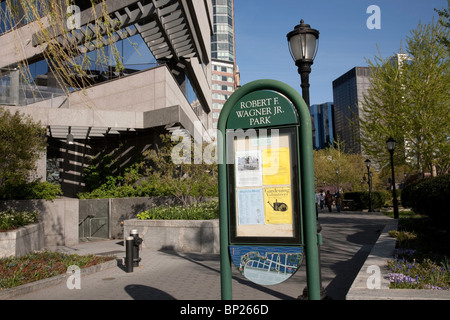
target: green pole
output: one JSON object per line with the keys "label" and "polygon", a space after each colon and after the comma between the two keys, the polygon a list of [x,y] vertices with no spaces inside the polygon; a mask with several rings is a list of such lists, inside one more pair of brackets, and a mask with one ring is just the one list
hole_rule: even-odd
{"label": "green pole", "polygon": [[313,161],[312,128],[311,119],[307,105],[298,92],[291,87],[279,81],[273,80],[258,80],[247,84],[236,91],[228,100],[224,106],[220,115],[218,125],[218,143],[219,179],[220,217],[221,286],[222,299],[227,300],[232,299],[231,274],[231,263],[228,248],[229,243],[228,216],[228,188],[226,166],[226,125],[231,110],[236,103],[248,93],[259,90],[272,90],[284,95],[292,102],[299,116],[300,126],[299,148],[300,154],[300,179],[301,193],[297,196],[302,197],[303,227],[305,245],[307,276],[308,296],[310,300],[320,300],[320,276],[318,242],[315,202],[314,169]]}
{"label": "green pole", "polygon": [[301,159],[302,179],[301,183],[304,200],[303,204],[304,212],[304,219],[305,245],[307,269],[307,278],[308,294],[309,300],[321,300],[320,268],[317,228],[315,201],[314,169],[312,139],[312,133],[311,118],[308,111],[308,115],[302,114],[304,128],[300,136]]}
{"label": "green pole", "polygon": [[[219,163],[219,196],[220,194],[219,201],[220,217],[219,221],[220,237],[220,253],[221,283],[221,296],[222,300],[232,300],[232,285],[231,264],[228,246],[229,245],[228,234],[228,206],[227,179],[225,157],[220,156],[221,152],[219,151],[219,159],[224,159],[224,162]],[[218,150],[222,149],[218,145]]]}
{"label": "green pole", "polygon": [[220,260],[221,282],[221,300],[232,300],[232,274],[230,257],[228,249],[229,244],[228,207],[229,203],[228,194],[228,181],[226,163],[226,121],[230,112],[229,108],[225,108],[226,104],[221,113],[218,124],[218,135],[217,139],[218,163],[219,193],[219,208],[220,212],[219,219],[220,243]]}
{"label": "green pole", "polygon": [[303,207],[304,234],[307,271],[307,276],[308,296],[310,300],[320,300],[320,273],[316,214],[315,201],[314,166],[313,158],[312,131],[311,117],[307,106],[305,102],[298,92],[286,84],[271,80],[272,86],[266,88],[277,91],[285,95],[294,105],[299,115],[300,123],[300,133],[299,142],[301,174],[300,183],[302,191],[303,199],[302,203]]}

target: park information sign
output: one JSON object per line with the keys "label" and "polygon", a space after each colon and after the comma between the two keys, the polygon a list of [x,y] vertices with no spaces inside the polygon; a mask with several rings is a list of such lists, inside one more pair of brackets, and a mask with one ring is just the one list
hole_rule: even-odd
{"label": "park information sign", "polygon": [[263,285],[272,285],[286,280],[294,274],[302,264],[304,254],[307,254],[307,271],[309,294],[310,299],[320,298],[320,292],[316,216],[315,208],[312,151],[311,119],[306,104],[296,91],[283,83],[272,80],[259,80],[248,84],[237,90],[229,99],[222,110],[218,124],[219,136],[219,176],[221,251],[221,278],[223,299],[231,299],[231,261],[242,274],[253,282]]}
{"label": "park information sign", "polygon": [[235,205],[230,208],[230,216],[231,243],[283,243],[298,244],[302,242],[299,224],[301,223],[299,205],[295,196],[298,192],[298,174],[292,168],[297,161],[297,146],[294,128],[281,128],[262,134],[260,129],[253,134],[237,134],[233,131],[228,131],[227,140],[233,144],[232,149],[234,156],[234,163],[229,165],[228,175],[231,188],[231,202]]}

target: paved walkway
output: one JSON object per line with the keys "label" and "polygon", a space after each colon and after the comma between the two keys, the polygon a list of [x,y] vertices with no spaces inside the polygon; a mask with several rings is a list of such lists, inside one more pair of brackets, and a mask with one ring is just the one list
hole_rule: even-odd
{"label": "paved walkway", "polygon": [[[65,282],[27,294],[11,298],[19,300],[23,299],[32,300],[36,299],[45,300],[140,300],[144,299],[155,300],[220,300],[220,259],[218,254],[207,254],[185,253],[145,249],[140,251],[142,261],[133,273],[126,273],[123,268],[116,266],[88,275],[81,277],[81,289],[69,290]],[[329,213],[324,211],[319,214],[319,221],[322,227],[323,245],[321,249],[322,271],[322,283],[330,299],[342,301],[384,226],[391,219],[379,213],[359,213],[353,212]],[[248,281],[233,268],[233,300],[294,300],[302,293],[306,283],[305,268],[304,264],[292,278],[280,284],[272,286],[261,286]],[[81,254],[91,253],[107,255],[111,254],[123,259],[125,255],[125,249],[121,241],[101,241],[80,244],[74,247],[60,247],[59,250]]]}

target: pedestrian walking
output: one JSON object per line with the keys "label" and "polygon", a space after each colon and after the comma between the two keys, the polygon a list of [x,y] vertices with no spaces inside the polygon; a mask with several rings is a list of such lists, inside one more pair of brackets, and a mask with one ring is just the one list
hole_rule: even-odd
{"label": "pedestrian walking", "polygon": [[318,217],[318,210],[320,202],[320,193],[316,192],[315,195],[316,212],[316,217]]}
{"label": "pedestrian walking", "polygon": [[322,190],[320,193],[320,209],[323,209],[324,207],[324,194]]}
{"label": "pedestrian walking", "polygon": [[337,192],[335,201],[336,205],[337,212],[341,212],[341,210],[343,202],[342,196],[340,192]]}
{"label": "pedestrian walking", "polygon": [[325,196],[325,204],[328,208],[329,212],[332,212],[332,207],[331,209],[333,202],[333,195],[329,192],[331,191],[327,190]]}

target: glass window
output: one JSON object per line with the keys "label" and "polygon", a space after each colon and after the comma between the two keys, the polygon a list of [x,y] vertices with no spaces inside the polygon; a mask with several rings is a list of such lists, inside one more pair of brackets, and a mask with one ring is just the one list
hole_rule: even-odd
{"label": "glass window", "polygon": [[0,34],[2,34],[12,29],[11,21],[10,18],[11,18],[9,10],[6,5],[6,1],[2,1],[4,2],[0,2]]}

